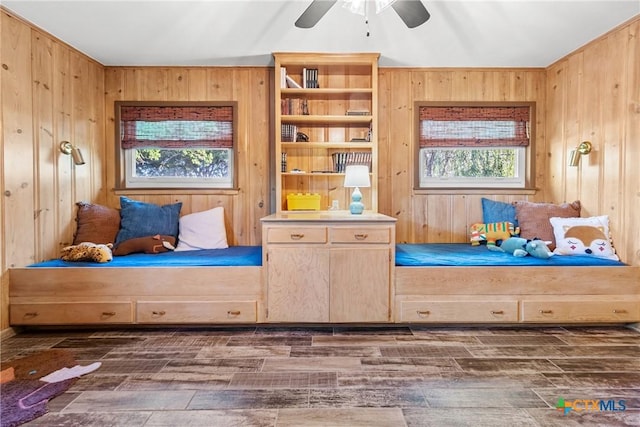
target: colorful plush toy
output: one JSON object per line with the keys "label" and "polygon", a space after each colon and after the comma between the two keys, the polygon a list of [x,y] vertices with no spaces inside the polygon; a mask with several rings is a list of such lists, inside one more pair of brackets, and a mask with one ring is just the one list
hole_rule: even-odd
{"label": "colorful plush toy", "polygon": [[513,223],[506,221],[502,222],[490,223],[477,223],[472,225],[470,229],[471,235],[471,246],[478,246],[481,242],[486,241],[488,247],[492,246],[495,247],[498,240],[505,240],[520,233],[519,232],[519,228],[515,227]]}
{"label": "colorful plush toy", "polygon": [[492,251],[509,253],[517,257],[523,257],[528,255],[542,259],[547,259],[553,256],[553,252],[550,251],[545,241],[538,239],[530,240],[518,237],[512,237],[503,241],[500,246],[495,245],[486,247]]}
{"label": "colorful plush toy", "polygon": [[61,260],[75,262],[79,261],[90,261],[100,263],[105,263],[112,260],[112,244],[97,244],[89,242],[83,242],[79,244],[64,247],[61,252]]}

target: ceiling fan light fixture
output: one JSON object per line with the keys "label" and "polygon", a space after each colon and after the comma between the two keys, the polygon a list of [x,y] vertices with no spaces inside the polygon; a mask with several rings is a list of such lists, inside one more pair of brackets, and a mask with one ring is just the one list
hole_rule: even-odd
{"label": "ceiling fan light fixture", "polygon": [[[350,11],[350,12],[364,16],[366,16],[367,12],[367,0],[342,0],[343,5],[342,6]],[[373,0],[375,4],[377,14],[381,12],[393,4],[397,0]]]}

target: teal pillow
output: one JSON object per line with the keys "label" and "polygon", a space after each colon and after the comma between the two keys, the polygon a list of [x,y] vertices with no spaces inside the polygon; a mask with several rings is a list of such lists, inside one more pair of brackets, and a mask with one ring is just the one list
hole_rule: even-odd
{"label": "teal pillow", "polygon": [[483,224],[507,221],[511,222],[515,226],[519,226],[516,217],[516,210],[514,204],[491,200],[492,199],[482,198]]}
{"label": "teal pillow", "polygon": [[121,195],[120,200],[121,211],[120,209],[120,229],[117,236],[115,244],[116,248],[121,243],[127,240],[135,238],[157,235],[158,234],[177,238],[179,229],[179,219],[182,202],[160,206],[159,205],[133,200]]}

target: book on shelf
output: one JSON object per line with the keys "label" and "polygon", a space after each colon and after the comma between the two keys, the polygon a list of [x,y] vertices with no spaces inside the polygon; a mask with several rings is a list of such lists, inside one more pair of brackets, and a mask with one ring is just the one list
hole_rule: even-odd
{"label": "book on shelf", "polygon": [[303,68],[303,72],[302,76],[303,82],[303,88],[319,88],[318,79],[318,69],[312,68]]}
{"label": "book on shelf", "polygon": [[281,115],[309,115],[308,104],[307,99],[298,98],[281,98]]}
{"label": "book on shelf", "polygon": [[296,137],[297,133],[297,126],[292,124],[281,124],[281,141],[286,142],[295,142]]}
{"label": "book on shelf", "polygon": [[353,165],[365,165],[369,167],[369,170],[371,170],[371,152],[336,152],[332,154],[332,157],[334,172],[339,173],[344,173],[346,170],[346,166]]}
{"label": "book on shelf", "polygon": [[349,109],[346,111],[346,115],[351,116],[367,116],[371,114],[369,110],[367,109]]}
{"label": "book on shelf", "polygon": [[302,88],[302,86],[298,83],[290,76],[287,74],[285,74],[285,87],[294,88]]}

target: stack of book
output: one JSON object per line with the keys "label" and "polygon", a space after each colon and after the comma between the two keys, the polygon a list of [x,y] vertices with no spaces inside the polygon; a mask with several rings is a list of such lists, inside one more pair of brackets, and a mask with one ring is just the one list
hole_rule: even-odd
{"label": "stack of book", "polygon": [[371,152],[337,152],[332,154],[333,168],[335,173],[344,173],[346,169],[346,166],[353,165],[367,165],[371,171]]}

